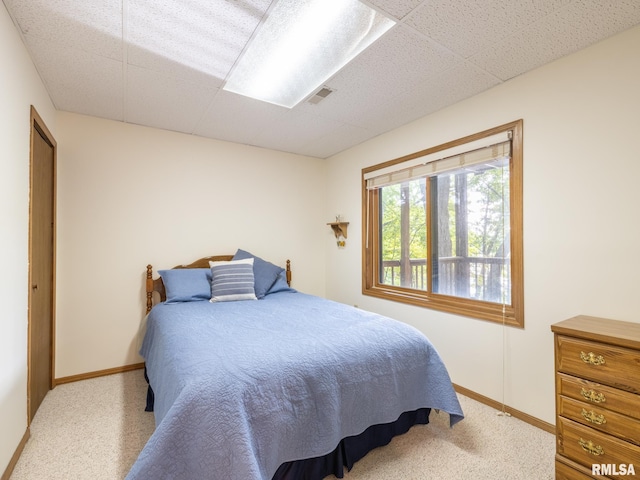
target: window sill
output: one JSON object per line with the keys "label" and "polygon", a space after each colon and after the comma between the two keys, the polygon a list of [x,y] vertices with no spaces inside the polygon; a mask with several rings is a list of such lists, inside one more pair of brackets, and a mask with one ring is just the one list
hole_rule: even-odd
{"label": "window sill", "polygon": [[497,323],[519,328],[524,328],[524,321],[523,314],[517,315],[516,310],[512,305],[505,305],[482,301],[429,293],[425,292],[383,285],[376,285],[362,290],[363,295],[371,296],[384,299],[458,315]]}

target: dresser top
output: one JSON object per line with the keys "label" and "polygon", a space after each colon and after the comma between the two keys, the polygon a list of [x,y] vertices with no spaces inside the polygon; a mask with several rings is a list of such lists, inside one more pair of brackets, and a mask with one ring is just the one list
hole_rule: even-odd
{"label": "dresser top", "polygon": [[640,323],[628,322],[616,320],[604,319],[603,318],[580,315],[551,325],[551,329],[554,333],[569,336],[613,344],[630,348],[640,349]]}

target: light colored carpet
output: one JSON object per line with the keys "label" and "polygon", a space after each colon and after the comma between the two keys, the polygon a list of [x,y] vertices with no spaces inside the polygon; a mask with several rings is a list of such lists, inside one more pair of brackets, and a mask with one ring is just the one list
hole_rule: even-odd
{"label": "light colored carpet", "polygon": [[144,412],[146,397],[146,383],[141,369],[135,371],[60,385],[48,393],[31,424],[31,435],[10,479],[21,480],[123,479],[154,429],[153,413]]}
{"label": "light colored carpet", "polygon": [[[124,477],[154,429],[153,415],[144,411],[146,388],[142,370],[59,385],[47,395],[31,426],[31,436],[12,475],[10,480],[85,480],[116,480]],[[498,416],[496,410],[463,396],[459,396],[466,418],[452,429],[448,427],[449,419],[447,413],[432,414],[430,425],[413,427],[408,433],[395,438],[389,445],[374,450],[361,460],[344,477],[348,480],[373,480],[388,479],[417,480],[467,480],[550,480],[554,478],[555,436],[512,417]]]}

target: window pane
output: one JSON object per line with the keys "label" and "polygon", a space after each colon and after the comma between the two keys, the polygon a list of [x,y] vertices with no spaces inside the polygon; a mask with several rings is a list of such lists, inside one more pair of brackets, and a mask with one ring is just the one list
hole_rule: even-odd
{"label": "window pane", "polygon": [[380,283],[422,290],[427,290],[427,271],[426,267],[427,249],[426,237],[427,233],[426,224],[426,181],[424,178],[400,183],[380,188],[380,258]]}
{"label": "window pane", "polygon": [[439,175],[430,179],[432,191],[433,247],[433,291],[437,293],[498,303],[510,303],[511,282],[510,261],[509,165],[507,160],[498,160],[488,164],[478,165],[469,170],[458,170]]}

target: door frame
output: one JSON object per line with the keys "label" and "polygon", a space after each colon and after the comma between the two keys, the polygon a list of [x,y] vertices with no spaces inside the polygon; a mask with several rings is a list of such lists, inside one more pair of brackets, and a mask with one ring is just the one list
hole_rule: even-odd
{"label": "door frame", "polygon": [[57,144],[53,136],[33,105],[31,105],[30,110],[29,182],[29,227],[28,250],[29,269],[28,274],[28,324],[27,347],[27,426],[30,426],[31,420],[30,416],[31,406],[31,333],[32,323],[31,314],[32,310],[31,305],[32,297],[31,293],[32,277],[32,228],[33,182],[34,162],[33,155],[34,135],[41,135],[53,150],[53,190],[52,207],[53,211],[52,250],[51,322],[50,370],[49,374],[50,382],[49,388],[53,389],[55,385],[55,350],[56,340],[55,336],[56,328],[56,272],[57,204]]}

